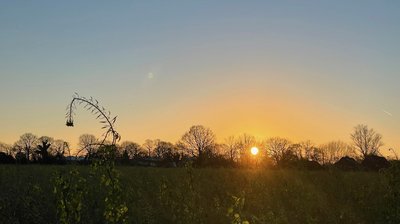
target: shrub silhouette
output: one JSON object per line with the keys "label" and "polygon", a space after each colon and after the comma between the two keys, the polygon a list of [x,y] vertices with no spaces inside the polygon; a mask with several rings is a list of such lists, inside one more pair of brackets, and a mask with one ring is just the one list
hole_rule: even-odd
{"label": "shrub silhouette", "polygon": [[385,197],[387,201],[386,202],[385,215],[386,219],[385,222],[388,223],[400,223],[400,162],[397,160],[392,163],[390,168],[387,169],[383,172],[387,179],[387,187]]}
{"label": "shrub silhouette", "polygon": [[49,156],[48,149],[49,149],[51,145],[48,141],[49,140],[43,140],[40,145],[37,146],[38,150],[36,150],[36,153],[40,155],[41,157],[40,161],[44,163],[49,163],[51,159],[50,158],[50,154]]}
{"label": "shrub silhouette", "polygon": [[3,152],[0,152],[0,164],[8,164],[15,163],[15,159],[10,155],[7,154]]}
{"label": "shrub silhouette", "polygon": [[283,152],[280,159],[278,160],[277,161],[277,167],[282,168],[296,168],[298,165],[299,160],[297,156],[295,155],[293,151],[289,150]]}
{"label": "shrub silhouette", "polygon": [[322,170],[323,168],[323,166],[316,161],[311,160],[313,161],[302,159],[300,160],[299,160],[297,164],[298,164],[298,167],[303,169],[310,170]]}
{"label": "shrub silhouette", "polygon": [[26,154],[22,152],[17,152],[15,156],[16,162],[20,164],[24,164],[28,163],[28,160]]}
{"label": "shrub silhouette", "polygon": [[374,155],[369,155],[365,157],[361,164],[366,170],[374,171],[378,171],[381,169],[388,168],[390,165],[386,158],[380,156]]}
{"label": "shrub silhouette", "polygon": [[346,156],[344,157],[343,157],[338,161],[334,164],[334,167],[340,169],[340,170],[351,171],[358,170],[359,168],[359,163],[353,158]]}

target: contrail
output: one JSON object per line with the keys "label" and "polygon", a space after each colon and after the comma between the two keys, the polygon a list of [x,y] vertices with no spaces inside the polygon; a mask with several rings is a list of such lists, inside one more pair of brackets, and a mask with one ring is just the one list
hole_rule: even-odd
{"label": "contrail", "polygon": [[382,110],[383,112],[389,116],[393,117],[393,114],[385,110]]}

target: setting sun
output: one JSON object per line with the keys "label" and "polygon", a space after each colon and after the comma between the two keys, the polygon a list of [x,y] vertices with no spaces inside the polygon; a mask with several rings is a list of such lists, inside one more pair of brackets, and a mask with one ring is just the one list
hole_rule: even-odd
{"label": "setting sun", "polygon": [[259,153],[259,149],[257,147],[253,147],[251,148],[251,152],[253,155],[257,155]]}

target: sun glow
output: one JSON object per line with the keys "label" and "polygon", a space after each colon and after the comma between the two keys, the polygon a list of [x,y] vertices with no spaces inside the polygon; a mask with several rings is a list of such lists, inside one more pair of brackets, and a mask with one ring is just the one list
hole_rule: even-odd
{"label": "sun glow", "polygon": [[251,148],[251,152],[253,155],[257,155],[259,153],[259,149],[257,147],[253,147]]}

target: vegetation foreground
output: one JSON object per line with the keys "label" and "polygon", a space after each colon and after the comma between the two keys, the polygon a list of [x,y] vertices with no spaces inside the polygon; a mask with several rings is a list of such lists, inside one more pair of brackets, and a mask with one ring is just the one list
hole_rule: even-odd
{"label": "vegetation foreground", "polygon": [[[182,168],[144,168],[120,166],[116,168],[120,174],[122,200],[127,207],[127,223],[399,223],[399,169],[395,166],[384,172],[303,171],[251,169],[195,169],[190,167]],[[72,179],[69,191],[81,189],[86,194],[75,194],[76,206],[80,223],[102,223],[103,209],[106,203],[101,196],[104,192],[96,186],[95,177],[90,174],[90,168],[84,166],[2,165],[0,169],[0,223],[59,223],[57,208],[58,200],[54,188],[57,174],[70,172],[76,170],[76,178]],[[79,183],[80,175],[85,176],[87,183]]]}

